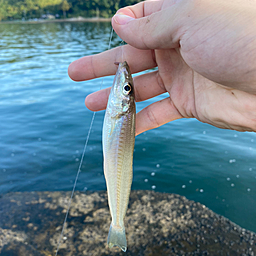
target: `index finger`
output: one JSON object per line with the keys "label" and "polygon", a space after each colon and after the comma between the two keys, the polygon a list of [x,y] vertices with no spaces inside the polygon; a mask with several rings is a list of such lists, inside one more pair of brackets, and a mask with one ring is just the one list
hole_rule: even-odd
{"label": "index finger", "polygon": [[156,67],[154,52],[151,50],[143,50],[137,49],[129,45],[123,45],[101,53],[94,55],[86,56],[79,59],[75,61],[70,64],[68,69],[68,73],[71,79],[75,81],[81,81],[88,80],[104,76],[113,75],[116,73],[117,68],[114,62],[118,62],[127,61],[130,67],[131,73],[134,73],[155,67]]}

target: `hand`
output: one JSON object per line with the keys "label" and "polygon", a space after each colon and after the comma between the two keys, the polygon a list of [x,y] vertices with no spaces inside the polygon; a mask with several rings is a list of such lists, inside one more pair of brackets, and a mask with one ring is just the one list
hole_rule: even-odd
{"label": "hand", "polygon": [[[231,1],[209,0],[202,1],[196,0],[160,0],[156,1],[147,1],[128,7],[119,10],[112,20],[112,25],[117,34],[129,44],[96,55],[84,57],[72,63],[69,67],[69,74],[72,79],[78,81],[88,80],[98,77],[115,74],[116,68],[115,62],[127,60],[132,73],[152,68],[158,66],[157,71],[134,77],[135,93],[136,101],[142,101],[156,96],[165,92],[169,92],[169,97],[165,99],[154,103],[144,109],[137,114],[136,125],[136,134],[158,127],[168,122],[181,118],[196,118],[200,121],[222,128],[232,129],[240,131],[256,131],[256,70],[256,2],[247,0],[235,0]],[[110,87],[87,96],[85,103],[88,108],[94,111],[106,109]]]}

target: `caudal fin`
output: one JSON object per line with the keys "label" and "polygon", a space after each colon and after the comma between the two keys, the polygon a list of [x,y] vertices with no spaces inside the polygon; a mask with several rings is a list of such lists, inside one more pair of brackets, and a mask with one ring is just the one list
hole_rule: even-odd
{"label": "caudal fin", "polygon": [[109,231],[107,243],[108,243],[109,248],[111,248],[114,246],[118,246],[121,250],[125,252],[127,249],[127,243],[125,233],[125,229],[124,227],[112,225],[112,223],[111,223]]}

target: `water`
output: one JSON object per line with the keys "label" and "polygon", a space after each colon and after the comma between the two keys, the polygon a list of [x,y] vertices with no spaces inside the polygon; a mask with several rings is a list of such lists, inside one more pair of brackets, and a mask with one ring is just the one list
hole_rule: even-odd
{"label": "water", "polygon": [[[92,115],[84,106],[84,99],[86,95],[99,89],[102,81],[101,79],[77,83],[70,80],[67,73],[69,63],[83,56],[98,53],[107,49],[111,30],[110,23],[49,23],[45,24],[0,24],[0,175],[0,193],[4,194],[13,191],[53,191],[60,190],[71,191],[75,178]],[[256,133],[243,133],[219,129],[192,119],[178,120],[138,136],[136,140],[134,159],[134,178],[132,189],[142,189],[181,194],[190,199],[201,202],[214,211],[225,216],[245,228],[256,231],[256,200],[255,187],[256,179],[255,151]],[[104,111],[97,113],[76,190],[106,190],[102,167],[102,157],[101,134]],[[153,99],[137,104],[138,111],[152,102]],[[103,88],[111,85],[113,77],[104,78]],[[114,36],[112,46],[120,45],[119,38]],[[163,94],[158,100],[167,96]]]}

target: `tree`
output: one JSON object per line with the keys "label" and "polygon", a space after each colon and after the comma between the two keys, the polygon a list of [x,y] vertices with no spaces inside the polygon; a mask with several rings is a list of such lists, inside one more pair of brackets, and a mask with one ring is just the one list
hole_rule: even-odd
{"label": "tree", "polygon": [[67,1],[68,0],[63,0],[62,4],[61,5],[61,10],[63,11],[63,15],[65,19],[66,17],[66,11],[68,11],[69,10],[71,6],[70,5]]}
{"label": "tree", "polygon": [[70,16],[77,16],[79,15],[87,17],[92,17],[99,16],[107,18],[113,16],[116,11],[120,8],[124,6],[133,4],[142,1],[140,0],[0,0],[0,20],[16,19],[29,18],[37,18],[41,17],[43,13],[62,14],[62,12],[65,19],[68,11]]}

